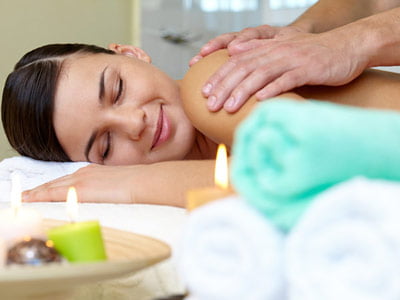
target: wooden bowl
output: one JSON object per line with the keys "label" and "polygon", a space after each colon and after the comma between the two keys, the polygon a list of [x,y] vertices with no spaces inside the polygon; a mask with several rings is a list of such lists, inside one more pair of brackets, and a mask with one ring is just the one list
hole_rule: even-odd
{"label": "wooden bowl", "polygon": [[[105,227],[102,227],[102,232],[107,254],[108,260],[101,262],[51,264],[40,266],[13,266],[0,269],[0,290],[1,298],[8,299],[7,297],[28,296],[41,299],[46,295],[58,293],[62,294],[79,285],[97,282],[103,280],[116,278],[136,272],[142,269],[155,264],[169,257],[171,253],[170,247],[166,244],[153,238],[124,231]],[[65,224],[67,222],[55,220],[45,220],[45,227],[49,228]]]}

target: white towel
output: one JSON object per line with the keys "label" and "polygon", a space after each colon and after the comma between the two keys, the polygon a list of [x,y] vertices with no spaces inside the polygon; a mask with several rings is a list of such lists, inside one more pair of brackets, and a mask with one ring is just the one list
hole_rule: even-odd
{"label": "white towel", "polygon": [[370,300],[374,299],[385,300],[400,300],[400,185],[389,182],[357,178],[333,188],[316,199],[290,234],[287,241],[286,250],[286,272],[288,277],[289,291],[289,299],[298,300],[328,300],[332,299]]}
{"label": "white towel", "polygon": [[11,176],[13,173],[17,173],[21,180],[22,189],[24,190],[33,188],[41,184],[72,173],[81,168],[90,164],[86,162],[49,162],[31,159],[31,158],[19,156],[5,159],[0,162],[0,201],[10,201],[11,180]]}
{"label": "white towel", "polygon": [[233,196],[216,201],[198,208],[190,213],[183,236],[178,265],[182,279],[195,299],[202,300],[238,300],[248,299],[257,300],[284,300],[283,253],[283,235],[257,211],[244,202],[241,198]]}

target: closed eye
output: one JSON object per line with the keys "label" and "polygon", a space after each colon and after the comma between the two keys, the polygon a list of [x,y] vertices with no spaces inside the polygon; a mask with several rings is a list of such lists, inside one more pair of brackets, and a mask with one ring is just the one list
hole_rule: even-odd
{"label": "closed eye", "polygon": [[123,81],[120,77],[119,81],[118,92],[116,97],[114,101],[114,103],[118,102],[122,94],[123,90]]}
{"label": "closed eye", "polygon": [[111,146],[111,133],[109,132],[107,133],[106,142],[106,146],[104,150],[102,156],[102,158],[103,164],[104,162],[107,158],[110,152]]}

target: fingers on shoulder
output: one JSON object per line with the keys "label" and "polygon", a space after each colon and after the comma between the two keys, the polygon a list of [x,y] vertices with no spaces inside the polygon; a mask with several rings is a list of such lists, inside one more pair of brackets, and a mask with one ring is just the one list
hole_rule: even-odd
{"label": "fingers on shoulder", "polygon": [[216,51],[220,49],[226,48],[230,42],[234,40],[237,36],[237,32],[230,32],[232,33],[227,33],[220,35],[206,43],[201,49],[199,54],[204,57],[205,56],[209,55],[211,53]]}
{"label": "fingers on shoulder", "polygon": [[273,97],[303,85],[307,82],[306,79],[307,77],[303,70],[299,69],[295,69],[293,70],[287,71],[267,85],[262,89],[256,93],[256,97],[261,100],[267,98]]}

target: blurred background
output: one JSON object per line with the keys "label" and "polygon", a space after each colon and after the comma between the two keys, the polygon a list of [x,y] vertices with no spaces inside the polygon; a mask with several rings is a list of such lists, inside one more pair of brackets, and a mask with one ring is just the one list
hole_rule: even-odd
{"label": "blurred background", "polygon": [[[106,47],[110,42],[139,45],[151,55],[154,64],[176,79],[181,78],[188,68],[188,61],[199,49],[208,40],[222,33],[240,30],[244,28],[263,24],[278,25],[286,25],[297,17],[309,6],[317,0],[141,0],[18,0],[0,0],[0,28],[1,44],[0,67],[0,82],[1,90],[7,76],[19,58],[28,51],[36,47],[50,43],[82,42]],[[2,129],[0,135],[0,159],[16,155],[9,145]]]}

